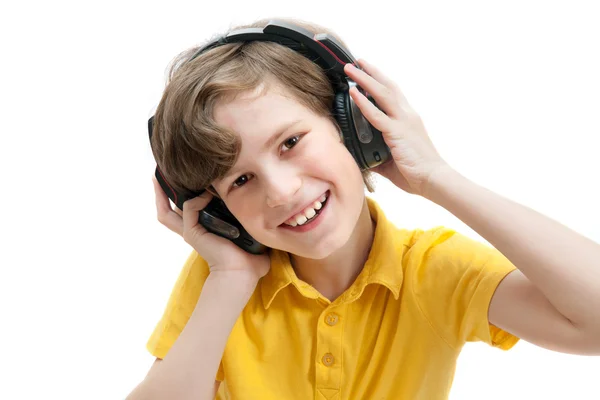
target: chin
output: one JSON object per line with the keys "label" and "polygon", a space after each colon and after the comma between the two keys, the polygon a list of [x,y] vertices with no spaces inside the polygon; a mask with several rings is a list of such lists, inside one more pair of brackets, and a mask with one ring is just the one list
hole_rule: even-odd
{"label": "chin", "polygon": [[283,250],[294,256],[314,260],[319,260],[324,259],[334,253],[338,249],[331,249],[326,249],[321,250],[315,249],[311,249],[305,252],[301,250],[296,249],[292,250]]}
{"label": "chin", "polygon": [[340,227],[341,229],[337,232],[333,232],[324,240],[322,240],[315,244],[313,244],[309,247],[302,246],[301,248],[291,248],[282,250],[296,256],[309,259],[319,260],[327,258],[342,248],[347,243],[351,236],[353,231],[352,227]]}

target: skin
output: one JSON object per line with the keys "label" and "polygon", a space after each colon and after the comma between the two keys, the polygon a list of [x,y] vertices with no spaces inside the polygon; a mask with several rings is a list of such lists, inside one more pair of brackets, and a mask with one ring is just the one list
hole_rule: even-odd
{"label": "skin", "polygon": [[[316,114],[298,102],[281,85],[271,84],[263,95],[260,86],[255,92],[242,94],[232,101],[218,104],[213,113],[217,123],[236,132],[241,137],[242,147],[238,160],[227,176],[212,184],[229,209],[251,235],[266,246],[288,252],[298,277],[313,286],[329,299],[334,299],[350,286],[360,272],[367,258],[373,238],[374,228],[366,201],[362,176],[357,164],[340,140],[337,128],[330,119]],[[318,227],[308,232],[293,232],[280,226],[300,208],[311,203],[329,190],[328,210]],[[299,121],[292,126],[268,148],[263,148],[270,137],[293,121]]]}

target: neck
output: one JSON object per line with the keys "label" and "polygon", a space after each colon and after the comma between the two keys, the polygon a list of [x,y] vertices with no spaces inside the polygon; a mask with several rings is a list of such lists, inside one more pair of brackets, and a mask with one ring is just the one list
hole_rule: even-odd
{"label": "neck", "polygon": [[291,263],[298,277],[315,288],[325,297],[332,301],[350,287],[362,270],[370,251],[374,236],[375,224],[371,217],[366,198],[356,226],[351,236],[344,246],[325,258],[316,260],[291,255]]}

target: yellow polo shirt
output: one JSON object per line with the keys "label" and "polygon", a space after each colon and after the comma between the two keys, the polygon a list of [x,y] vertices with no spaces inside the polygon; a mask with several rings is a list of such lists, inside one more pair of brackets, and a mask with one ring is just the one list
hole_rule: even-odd
{"label": "yellow polo shirt", "polygon": [[[426,230],[407,230],[398,228],[388,220],[376,202],[368,197],[369,210],[376,225],[373,245],[366,264],[355,282],[338,298],[331,302],[295,275],[287,253],[274,250],[271,255],[271,270],[260,281],[234,327],[228,340],[216,378],[222,382],[216,399],[290,400],[295,399],[342,400],[409,399],[447,399],[453,380],[457,359],[464,344],[470,341],[480,341],[504,350],[512,348],[520,339],[490,324],[488,320],[488,306],[497,285],[515,267],[496,249],[443,227]],[[190,317],[209,271],[207,265],[195,252],[191,253],[175,285],[163,316],[147,343],[147,348],[154,357],[164,358]]]}

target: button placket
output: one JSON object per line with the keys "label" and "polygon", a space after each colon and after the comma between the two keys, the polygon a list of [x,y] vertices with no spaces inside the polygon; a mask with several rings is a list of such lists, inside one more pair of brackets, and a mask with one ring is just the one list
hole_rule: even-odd
{"label": "button placket", "polygon": [[342,367],[342,338],[343,329],[342,318],[348,305],[337,305],[333,307],[337,312],[332,311],[330,307],[326,308],[322,313],[316,328],[317,330],[317,359],[315,360],[317,364],[315,381],[317,390],[337,390],[341,387]]}

